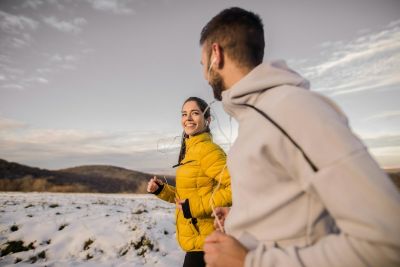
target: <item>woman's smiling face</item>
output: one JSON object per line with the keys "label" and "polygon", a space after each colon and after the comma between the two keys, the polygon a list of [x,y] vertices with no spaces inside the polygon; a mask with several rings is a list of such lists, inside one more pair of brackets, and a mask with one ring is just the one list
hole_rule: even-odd
{"label": "woman's smiling face", "polygon": [[184,132],[190,137],[204,130],[206,126],[206,121],[205,121],[203,113],[195,101],[188,101],[183,105],[181,113],[182,114],[181,118],[181,122]]}

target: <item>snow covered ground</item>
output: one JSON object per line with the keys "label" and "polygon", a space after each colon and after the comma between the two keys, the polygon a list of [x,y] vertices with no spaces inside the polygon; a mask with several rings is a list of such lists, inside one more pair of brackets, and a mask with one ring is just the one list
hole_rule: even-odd
{"label": "snow covered ground", "polygon": [[184,254],[179,247],[175,238],[174,205],[161,201],[150,195],[110,194],[72,194],[50,193],[8,193],[2,192],[0,196],[0,247],[1,251],[0,266],[108,266],[157,266],[161,267],[174,266],[182,266]]}

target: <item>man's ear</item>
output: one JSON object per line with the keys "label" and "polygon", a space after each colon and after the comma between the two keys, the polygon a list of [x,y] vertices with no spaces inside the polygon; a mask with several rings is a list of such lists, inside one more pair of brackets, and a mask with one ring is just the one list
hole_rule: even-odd
{"label": "man's ear", "polygon": [[221,68],[223,67],[224,59],[224,55],[222,47],[217,43],[212,43],[211,48],[211,52],[213,59],[211,60],[215,60],[215,63],[214,63],[217,68]]}

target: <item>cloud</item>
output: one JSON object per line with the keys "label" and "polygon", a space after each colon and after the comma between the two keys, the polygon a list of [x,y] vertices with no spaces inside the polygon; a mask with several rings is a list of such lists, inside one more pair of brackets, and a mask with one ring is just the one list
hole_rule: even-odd
{"label": "cloud", "polygon": [[43,61],[38,65],[39,67],[29,71],[21,68],[14,67],[14,65],[19,65],[17,60],[12,61],[8,56],[3,55],[0,59],[0,88],[12,90],[24,90],[33,86],[42,85],[42,86],[50,83],[51,77],[52,74],[59,73],[66,70],[76,70],[79,63],[84,52],[80,52],[79,55],[57,53],[53,54],[44,53],[44,57],[48,60]]}
{"label": "cloud", "polygon": [[[88,164],[110,164],[136,170],[153,173],[174,174],[175,170],[171,168],[177,161],[180,146],[181,136],[163,132],[115,131],[102,131],[75,129],[59,129],[39,128],[9,119],[4,118],[0,133],[0,158],[39,167],[55,169]],[[213,127],[214,140],[227,150],[230,146],[217,141],[225,139],[218,135],[215,123]]]}
{"label": "cloud", "polygon": [[[19,66],[21,62],[12,59],[8,56],[4,55],[0,56],[0,88],[11,90],[25,90],[37,85],[41,86],[49,84],[53,74],[59,73],[67,70],[69,71],[77,69],[81,60],[88,52],[82,51],[77,54],[65,54],[57,53],[51,54],[47,53],[43,53],[40,58],[42,61],[37,64],[38,67],[31,70],[26,70],[22,68],[14,67],[15,66]],[[44,55],[45,60],[42,59]]]}
{"label": "cloud", "polygon": [[40,0],[27,0],[23,3],[22,7],[29,7],[35,9],[36,9],[43,4],[44,4],[44,1]]}
{"label": "cloud", "polygon": [[400,18],[399,20],[393,21],[388,24],[388,26],[389,28],[393,27],[398,26],[400,25]]}
{"label": "cloud", "polygon": [[7,83],[5,83],[0,86],[5,89],[20,90],[24,90],[25,87],[23,85],[19,84]]}
{"label": "cloud", "polygon": [[26,80],[29,82],[34,82],[42,84],[48,84],[49,82],[46,78],[40,77],[33,77]]}
{"label": "cloud", "polygon": [[40,165],[39,167],[50,167],[55,168],[68,167],[68,164],[82,165],[83,164],[95,163],[114,164],[144,171],[154,170],[168,170],[175,162],[177,157],[178,149],[175,145],[165,150],[157,150],[157,143],[163,142],[161,139],[169,141],[174,139],[173,137],[165,139],[165,134],[150,132],[142,132],[124,131],[118,132],[96,131],[91,131],[76,129],[48,129],[34,128],[18,121],[0,117],[0,158],[22,162],[34,162]]}
{"label": "cloud", "polygon": [[26,124],[15,120],[3,117],[0,114],[0,132],[4,131],[8,131],[17,129],[24,128],[27,126]]}
{"label": "cloud", "polygon": [[67,33],[71,33],[76,34],[81,32],[82,30],[82,26],[88,23],[87,22],[84,18],[78,17],[80,18],[75,18],[70,21],[59,20],[59,19],[53,16],[49,16],[51,17],[47,17],[43,18],[43,22],[44,22],[51,27],[59,31]]}
{"label": "cloud", "polygon": [[[70,54],[62,55],[59,53],[58,53],[50,55],[50,54],[45,55],[48,57],[49,63],[52,66],[51,69],[45,68],[40,70],[40,73],[47,72],[56,72],[62,70],[75,70],[81,58],[79,55],[74,55]],[[81,51],[80,54],[82,55],[85,53]]]}
{"label": "cloud", "polygon": [[18,33],[22,30],[31,29],[31,30],[35,30],[38,26],[38,22],[32,19],[22,15],[14,15],[0,10],[0,27],[4,32],[11,33]]}
{"label": "cloud", "polygon": [[392,111],[388,111],[382,112],[378,114],[370,116],[364,119],[364,121],[368,121],[382,119],[391,119],[395,118],[400,117],[400,110],[394,110]]}
{"label": "cloud", "polygon": [[379,32],[364,34],[348,42],[341,41],[333,42],[325,42],[320,45],[321,52],[321,56],[318,60],[296,61],[292,61],[304,76],[311,80],[313,89],[331,95],[340,95],[400,86],[400,44],[400,20],[391,22]]}
{"label": "cloud", "polygon": [[42,74],[50,73],[53,71],[49,68],[37,68],[36,71],[37,73]]}
{"label": "cloud", "polygon": [[14,46],[16,48],[20,48],[26,46],[28,46],[30,42],[30,40],[31,38],[27,36],[28,38],[23,39],[17,38],[16,37],[12,38],[12,46]]}
{"label": "cloud", "polygon": [[[76,35],[82,32],[83,28],[88,22],[83,17],[73,17],[61,19],[55,15],[40,18],[38,22],[29,16],[39,16],[38,12],[45,7],[49,7],[54,11],[55,7],[60,10],[59,14],[68,14],[65,9],[60,3],[67,4],[72,8],[72,1],[44,0],[22,1],[22,4],[12,10],[12,12],[24,12],[25,15],[13,14],[8,11],[0,10],[0,90],[17,90],[21,91],[33,88],[42,88],[49,83],[55,73],[58,73],[77,69],[79,63],[83,57],[91,51],[84,42],[71,35]],[[48,37],[58,33],[56,32],[69,33],[52,39],[53,44],[49,47],[43,44],[44,39],[37,39],[44,32]],[[52,47],[63,49],[67,46],[70,51],[77,51],[76,54],[65,52],[56,54]],[[44,25],[47,27],[39,27]]]}
{"label": "cloud", "polygon": [[0,84],[0,88],[15,90],[23,90],[26,85],[26,81],[22,81],[26,75],[24,69],[20,67],[18,59],[22,52],[18,49],[29,47],[32,43],[33,39],[30,32],[36,31],[39,26],[39,22],[35,21],[35,20],[23,15],[14,15],[0,10],[0,71],[1,75]]}
{"label": "cloud", "polygon": [[44,85],[49,83],[49,79],[39,76],[29,76],[31,77],[23,78],[19,77],[17,78],[14,77],[12,81],[7,81],[7,79],[1,80],[0,78],[0,88],[6,89],[23,91],[31,85],[34,84],[40,84]]}
{"label": "cloud", "polygon": [[0,57],[0,71],[4,73],[0,76],[0,88],[12,90],[20,90],[20,91],[24,90],[30,86],[34,84],[41,84],[41,85],[49,83],[48,78],[44,76],[51,71],[49,69],[46,73],[42,68],[40,73],[36,70],[32,71],[26,71],[20,68],[15,67],[12,65],[18,65],[16,61],[9,63],[5,56],[3,61]]}
{"label": "cloud", "polygon": [[0,88],[15,90],[23,90],[27,84],[20,78],[25,76],[25,71],[19,68],[15,67],[16,63],[16,62],[12,60],[10,56],[4,55],[0,55],[0,68],[1,76],[2,76],[0,80]]}
{"label": "cloud", "polygon": [[366,143],[369,148],[374,148],[391,147],[400,146],[400,133],[377,133],[379,134],[374,134],[366,135],[362,136],[362,140]]}
{"label": "cloud", "polygon": [[6,49],[11,48],[17,48],[26,47],[32,42],[32,38],[29,32],[34,31],[38,28],[39,23],[31,18],[21,15],[16,15],[5,12],[0,10],[0,36],[1,34],[0,45],[2,55]]}
{"label": "cloud", "polygon": [[[83,26],[88,23],[84,18],[76,17],[69,20],[61,20],[53,16],[42,18],[42,22],[39,22],[25,15],[16,15],[0,10],[0,78],[0,89],[13,90],[25,90],[32,87],[41,87],[49,83],[51,77],[50,74],[68,70],[75,70],[83,52],[78,52],[78,55],[68,54],[52,54],[50,59],[48,56],[50,53],[41,51],[40,41],[35,38],[32,32],[38,30],[40,23],[45,24],[52,28],[65,33],[77,34],[81,32]],[[58,1],[48,0],[42,1],[25,2],[24,6],[28,8],[37,8],[44,3],[58,6]],[[62,42],[71,40],[70,35],[64,35],[66,38],[58,42]],[[86,46],[80,46],[78,51],[83,50]],[[32,47],[36,49],[25,49]]]}
{"label": "cloud", "polygon": [[391,168],[398,168],[400,167],[399,163],[400,153],[400,145],[398,146],[382,147],[370,148],[369,150],[373,157],[378,161],[379,165],[386,169]]}
{"label": "cloud", "polygon": [[61,55],[58,53],[55,54],[50,56],[50,61],[58,63],[74,63],[79,61],[79,57],[75,55],[69,54],[65,55]]}
{"label": "cloud", "polygon": [[[391,167],[395,166],[400,167],[400,161],[399,163],[400,155],[400,130],[394,130],[390,131],[383,129],[378,130],[370,131],[359,131],[356,133],[359,137],[365,144],[370,152],[383,168]],[[390,117],[391,112],[384,112],[386,113],[381,113],[382,117]]]}
{"label": "cloud", "polygon": [[93,8],[98,10],[112,12],[116,14],[121,14],[125,15],[132,14],[133,10],[127,6],[130,1],[128,0],[88,0],[88,1],[92,6]]}

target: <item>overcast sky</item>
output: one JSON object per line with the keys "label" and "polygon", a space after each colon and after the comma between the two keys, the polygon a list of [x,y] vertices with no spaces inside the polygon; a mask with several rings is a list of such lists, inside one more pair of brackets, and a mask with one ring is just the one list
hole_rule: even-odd
{"label": "overcast sky", "polygon": [[[264,21],[266,44],[265,60],[286,59],[288,64],[311,81],[312,89],[331,97],[341,106],[349,117],[354,132],[362,138],[382,167],[400,167],[400,0],[302,0],[250,1],[108,0],[30,0],[26,1],[0,0],[0,158],[42,168],[56,169],[89,164],[108,164],[147,172],[174,173],[170,166],[176,163],[181,130],[180,113],[182,103],[188,96],[199,96],[210,102],[213,98],[211,90],[203,78],[200,60],[199,34],[203,26],[222,9],[233,6],[239,6],[259,14]],[[237,124],[224,113],[219,102],[212,105],[214,119],[211,125],[215,140],[227,150],[235,136]]]}

